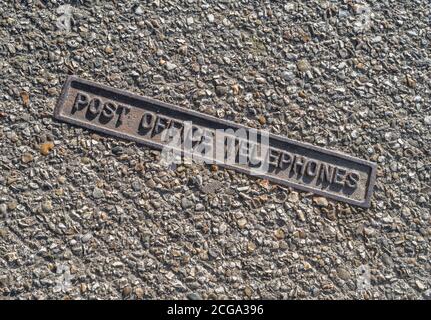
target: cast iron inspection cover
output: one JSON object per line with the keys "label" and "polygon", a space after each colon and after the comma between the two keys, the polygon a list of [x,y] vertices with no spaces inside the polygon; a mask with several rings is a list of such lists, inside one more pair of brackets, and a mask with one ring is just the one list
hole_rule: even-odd
{"label": "cast iron inspection cover", "polygon": [[376,175],[376,164],[368,161],[286,138],[217,118],[194,111],[79,78],[75,76],[69,76],[64,86],[54,113],[56,119],[131,141],[141,143],[160,150],[170,150],[183,158],[189,157],[216,164],[245,173],[267,179],[276,183],[321,195],[337,200],[364,207],[369,207]]}

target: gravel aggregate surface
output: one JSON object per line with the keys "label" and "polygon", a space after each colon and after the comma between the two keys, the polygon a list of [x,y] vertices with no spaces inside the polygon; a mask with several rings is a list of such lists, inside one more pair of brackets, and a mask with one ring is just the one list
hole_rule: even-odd
{"label": "gravel aggregate surface", "polygon": [[[431,5],[428,0],[264,1],[231,0],[134,1],[12,1],[0,0],[0,299],[251,299],[431,299],[431,174]],[[53,120],[52,115],[64,81],[70,74],[141,94],[235,122],[379,163],[371,208],[364,209],[281,186],[229,170],[199,164],[165,167],[160,164],[160,152]]]}

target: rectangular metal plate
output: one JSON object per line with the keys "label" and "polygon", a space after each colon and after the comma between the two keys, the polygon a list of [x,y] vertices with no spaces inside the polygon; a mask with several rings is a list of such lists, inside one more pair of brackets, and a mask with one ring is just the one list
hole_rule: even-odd
{"label": "rectangular metal plate", "polygon": [[[231,122],[159,101],[82,79],[75,76],[69,76],[65,84],[54,112],[54,117],[59,120],[107,134],[144,144],[162,150],[167,144],[160,138],[163,130],[179,124],[179,128],[190,121],[195,126],[209,132],[215,132],[219,130],[245,130],[249,132],[253,129]],[[288,139],[277,135],[269,134],[267,154],[270,164],[268,171],[263,173],[255,171],[251,163],[234,164],[215,160],[216,164],[245,173],[259,176],[279,184],[289,186],[337,200],[364,207],[369,207],[376,175],[376,164],[374,163],[308,144]],[[238,139],[235,151],[238,152]],[[263,141],[259,135],[258,141]]]}

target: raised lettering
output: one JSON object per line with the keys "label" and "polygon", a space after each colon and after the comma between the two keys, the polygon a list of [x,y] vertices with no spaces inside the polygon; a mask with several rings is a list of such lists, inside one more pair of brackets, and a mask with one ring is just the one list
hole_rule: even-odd
{"label": "raised lettering", "polygon": [[279,162],[281,154],[280,151],[277,150],[272,148],[269,148],[268,155],[268,161],[269,165],[273,166],[274,167],[278,167]]}
{"label": "raised lettering", "polygon": [[261,154],[261,150],[259,150],[259,144],[251,143],[249,141],[249,151],[250,149],[249,162],[250,166],[260,166],[262,162],[260,155]]}
{"label": "raised lettering", "polygon": [[138,130],[140,134],[144,134],[150,130],[153,127],[155,116],[153,113],[149,112],[145,112],[142,117],[139,125],[139,129]]}
{"label": "raised lettering", "polygon": [[304,166],[306,161],[304,157],[300,156],[295,156],[292,168],[291,169],[292,172],[299,174],[297,175],[305,173],[304,172],[305,167]]}
{"label": "raised lettering", "polygon": [[84,93],[78,92],[78,94],[76,96],[75,101],[72,108],[71,114],[73,114],[77,111],[79,111],[83,109],[88,106],[89,101],[89,97],[88,95]]}
{"label": "raised lettering", "polygon": [[96,118],[100,112],[102,108],[103,104],[101,99],[96,97],[90,100],[86,113],[86,117],[88,120],[92,120]]}
{"label": "raised lettering", "polygon": [[346,170],[336,167],[333,182],[334,184],[343,185],[344,185],[344,175],[346,174]]}
{"label": "raised lettering", "polygon": [[334,167],[330,166],[332,165],[322,163],[320,170],[319,178],[322,182],[331,183],[332,183],[333,176],[334,172]]}
{"label": "raised lettering", "polygon": [[309,160],[306,165],[306,174],[311,177],[315,177],[317,174],[318,168],[318,164],[317,162],[313,160]]}
{"label": "raised lettering", "polygon": [[347,187],[352,188],[356,188],[360,178],[358,174],[354,172],[351,172],[347,174],[345,183]]}
{"label": "raised lettering", "polygon": [[155,135],[160,133],[168,127],[170,119],[166,117],[162,116],[157,116],[157,119],[156,119],[153,131],[153,135]]}
{"label": "raised lettering", "polygon": [[292,157],[289,153],[285,152],[282,152],[282,153],[279,164],[280,169],[285,169],[289,167],[291,165],[292,161]]}
{"label": "raised lettering", "polygon": [[117,108],[116,112],[118,115],[117,121],[116,123],[116,127],[118,127],[122,124],[123,116],[127,115],[130,111],[130,108],[126,106],[120,105]]}
{"label": "raised lettering", "polygon": [[248,163],[249,151],[248,142],[245,140],[239,140],[238,151],[238,164],[246,164]]}

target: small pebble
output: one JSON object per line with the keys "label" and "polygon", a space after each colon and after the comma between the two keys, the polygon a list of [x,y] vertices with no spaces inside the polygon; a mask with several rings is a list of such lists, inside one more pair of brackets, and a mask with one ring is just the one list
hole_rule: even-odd
{"label": "small pebble", "polygon": [[288,199],[290,202],[295,203],[299,202],[299,197],[298,193],[293,191],[294,192],[292,192],[288,195]]}
{"label": "small pebble", "polygon": [[11,200],[13,201],[8,202],[7,206],[9,210],[15,210],[17,208],[18,202],[15,200]]}
{"label": "small pebble", "polygon": [[190,293],[188,294],[187,295],[187,299],[192,300],[202,300],[202,297],[197,293]]}
{"label": "small pebble", "polygon": [[337,269],[337,274],[342,280],[346,280],[350,279],[351,275],[350,274],[345,268],[340,267],[338,268]]}
{"label": "small pebble", "polygon": [[176,69],[177,67],[177,65],[170,62],[167,62],[165,65],[166,69],[170,71]]}
{"label": "small pebble", "polygon": [[25,164],[30,162],[33,161],[33,155],[30,153],[24,153],[22,156],[22,162],[25,163]]}
{"label": "small pebble", "polygon": [[324,197],[314,197],[313,200],[315,204],[321,207],[327,207],[329,205],[328,200]]}
{"label": "small pebble", "polygon": [[307,60],[299,60],[297,63],[297,67],[299,71],[304,72],[308,71],[310,68],[310,66]]}
{"label": "small pebble", "polygon": [[426,287],[421,281],[417,280],[415,281],[417,282],[415,282],[418,289],[422,291],[426,289]]}
{"label": "small pebble", "polygon": [[197,211],[201,211],[205,210],[205,206],[203,204],[199,203],[197,205],[196,203],[195,210]]}
{"label": "small pebble", "polygon": [[247,249],[249,253],[251,253],[255,251],[256,250],[256,246],[254,242],[250,241],[249,241],[247,245]]}
{"label": "small pebble", "polygon": [[247,224],[247,219],[243,218],[240,218],[237,222],[237,223],[239,227],[239,228],[244,229]]}
{"label": "small pebble", "polygon": [[103,191],[100,189],[96,187],[93,190],[92,196],[94,197],[92,198],[98,199],[102,198],[104,195]]}
{"label": "small pebble", "polygon": [[278,229],[274,231],[274,233],[275,237],[279,240],[284,239],[285,235],[284,231],[282,229]]}
{"label": "small pebble", "polygon": [[46,142],[40,145],[40,153],[45,156],[49,154],[50,152],[54,147],[54,143],[50,141],[48,142]]}
{"label": "small pebble", "polygon": [[134,181],[132,184],[132,189],[137,192],[141,191],[142,187],[139,181]]}
{"label": "small pebble", "polygon": [[3,204],[0,204],[0,212],[2,215],[6,215],[7,213],[7,205],[5,203],[1,203]]}
{"label": "small pebble", "polygon": [[143,14],[143,10],[141,6],[137,6],[135,10],[135,14],[140,15],[142,15]]}
{"label": "small pebble", "polygon": [[122,293],[123,297],[127,297],[130,296],[131,292],[132,292],[132,288],[129,286],[127,286],[123,288]]}
{"label": "small pebble", "polygon": [[42,203],[42,210],[46,213],[50,212],[51,211],[53,207],[51,201],[48,200]]}
{"label": "small pebble", "polygon": [[244,290],[245,297],[246,296],[250,298],[252,296],[253,292],[251,288],[250,287],[246,287]]}
{"label": "small pebble", "polygon": [[144,290],[141,288],[139,287],[135,289],[135,294],[137,299],[142,299],[144,295]]}
{"label": "small pebble", "polygon": [[184,198],[181,200],[181,204],[183,209],[187,209],[193,207],[194,203],[193,205],[193,202],[186,198]]}

